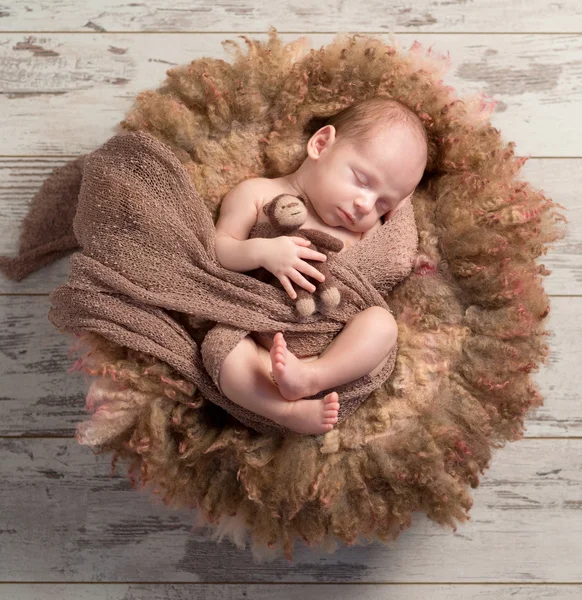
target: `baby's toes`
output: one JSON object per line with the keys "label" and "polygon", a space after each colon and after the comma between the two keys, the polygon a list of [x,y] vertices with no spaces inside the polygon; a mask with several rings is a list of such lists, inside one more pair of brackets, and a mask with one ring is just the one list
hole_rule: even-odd
{"label": "baby's toes", "polygon": [[331,415],[328,415],[327,412],[324,416],[323,421],[325,423],[333,424],[337,423],[338,419],[337,413],[335,413]]}
{"label": "baby's toes", "polygon": [[327,417],[337,417],[339,410],[339,404],[337,408],[332,408],[328,405],[326,405],[324,409],[324,416]]}
{"label": "baby's toes", "polygon": [[275,355],[276,361],[285,365],[286,361],[285,360],[285,353],[284,349],[279,348],[275,351]]}
{"label": "baby's toes", "polygon": [[324,401],[324,411],[323,415],[325,423],[336,423],[338,418],[338,413],[340,406],[338,402],[337,403],[338,396],[337,392],[333,392],[325,396]]}
{"label": "baby's toes", "polygon": [[271,361],[273,369],[281,370],[284,362],[280,351],[278,345],[275,343],[270,350]]}
{"label": "baby's toes", "polygon": [[339,397],[337,393],[338,392],[331,392],[324,397],[324,401],[326,405],[326,409],[330,409],[333,405],[337,405],[337,409],[339,409],[339,402],[338,404]]}
{"label": "baby's toes", "polygon": [[283,352],[285,348],[284,340],[281,333],[280,335],[279,332],[275,337],[274,341],[275,349],[276,351]]}

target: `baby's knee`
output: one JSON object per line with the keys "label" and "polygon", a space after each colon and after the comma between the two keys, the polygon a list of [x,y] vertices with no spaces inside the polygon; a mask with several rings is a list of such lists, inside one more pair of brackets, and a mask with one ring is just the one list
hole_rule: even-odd
{"label": "baby's knee", "polygon": [[371,306],[367,311],[372,322],[374,332],[382,339],[386,339],[391,347],[395,344],[398,336],[398,328],[396,320],[390,311],[380,306]]}
{"label": "baby's knee", "polygon": [[246,386],[250,385],[249,377],[252,376],[253,367],[256,363],[257,351],[257,347],[253,339],[247,335],[226,355],[220,366],[217,374],[215,383],[220,392],[230,398],[232,387],[242,386]]}
{"label": "baby's knee", "polygon": [[240,361],[249,353],[249,349],[254,346],[254,341],[246,334],[240,330],[223,325],[217,325],[209,331],[208,331],[202,343],[200,348],[202,360],[206,371],[218,389],[222,392],[220,384],[220,375],[226,362],[230,366],[233,362]]}
{"label": "baby's knee", "polygon": [[248,364],[249,360],[254,359],[257,353],[257,346],[254,340],[248,334],[245,337],[241,339],[235,347],[227,354],[222,363],[221,368],[244,368]]}

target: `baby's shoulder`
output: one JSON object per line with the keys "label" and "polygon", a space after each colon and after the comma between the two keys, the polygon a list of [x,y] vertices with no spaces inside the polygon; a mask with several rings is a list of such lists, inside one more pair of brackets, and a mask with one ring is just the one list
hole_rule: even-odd
{"label": "baby's shoulder", "polygon": [[244,180],[246,182],[251,182],[256,185],[265,185],[269,184],[272,180],[268,178],[264,177],[251,177]]}
{"label": "baby's shoulder", "polygon": [[263,196],[267,197],[272,194],[282,193],[283,189],[279,186],[277,186],[274,180],[263,177],[254,177],[243,180],[240,185],[245,185],[254,189],[260,192]]}
{"label": "baby's shoulder", "polygon": [[268,188],[268,179],[259,177],[253,177],[242,180],[231,189],[235,190],[242,189],[248,190],[252,190],[256,193],[263,195],[265,195],[266,191]]}
{"label": "baby's shoulder", "polygon": [[261,210],[264,205],[280,194],[285,193],[290,193],[289,189],[279,183],[277,179],[271,179],[264,177],[256,177],[245,180],[245,181],[250,183],[247,185],[252,185],[257,191],[260,198],[259,211]]}
{"label": "baby's shoulder", "polygon": [[242,183],[256,187],[258,189],[262,189],[266,191],[276,190],[281,187],[276,185],[276,181],[265,177],[253,177],[245,179]]}

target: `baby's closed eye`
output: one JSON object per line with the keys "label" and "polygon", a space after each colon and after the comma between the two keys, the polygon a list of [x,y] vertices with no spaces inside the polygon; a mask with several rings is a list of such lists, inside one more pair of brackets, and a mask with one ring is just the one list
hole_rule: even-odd
{"label": "baby's closed eye", "polygon": [[362,180],[354,170],[352,170],[352,172],[356,180],[364,187],[368,187],[368,184],[363,181]]}

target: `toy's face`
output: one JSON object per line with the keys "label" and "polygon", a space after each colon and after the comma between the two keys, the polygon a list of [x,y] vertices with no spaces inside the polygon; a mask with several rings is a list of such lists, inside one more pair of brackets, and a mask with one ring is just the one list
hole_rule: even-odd
{"label": "toy's face", "polygon": [[376,134],[368,144],[361,148],[348,141],[344,142],[337,138],[333,126],[326,126],[314,134],[308,144],[308,155],[312,162],[303,182],[305,192],[316,213],[327,225],[343,227],[353,232],[364,232],[370,230],[381,217],[394,210],[411,196],[422,177],[426,162],[426,147],[409,129],[397,125]]}
{"label": "toy's face", "polygon": [[308,213],[305,201],[301,196],[296,196],[288,194],[281,194],[263,207],[263,211],[268,216],[270,221],[274,226],[278,226],[290,229],[298,228],[306,222]]}

